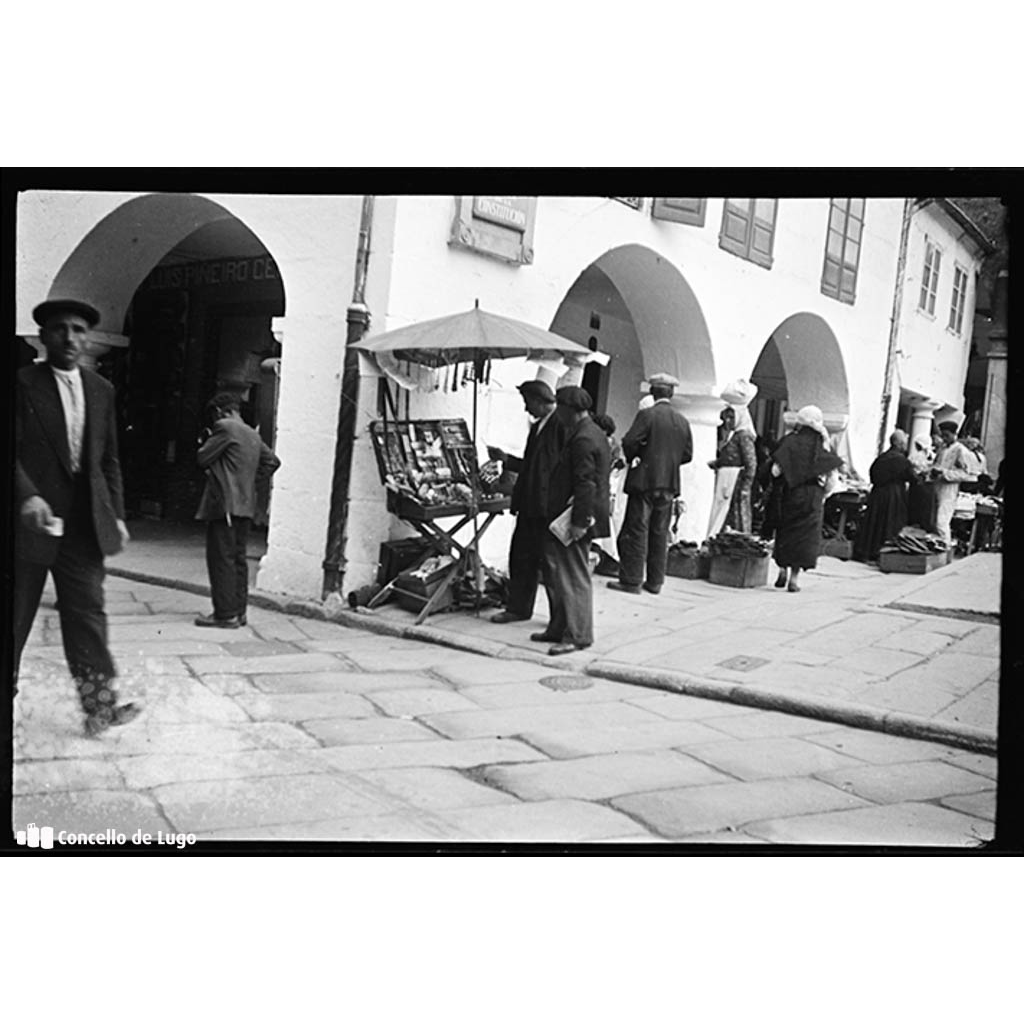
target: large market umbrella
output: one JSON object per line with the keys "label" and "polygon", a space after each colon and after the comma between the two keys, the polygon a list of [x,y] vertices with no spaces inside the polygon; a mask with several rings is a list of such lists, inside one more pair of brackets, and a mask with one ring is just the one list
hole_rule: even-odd
{"label": "large market umbrella", "polygon": [[564,355],[590,356],[590,351],[579,344],[527,323],[483,311],[477,307],[465,312],[416,323],[355,342],[352,347],[370,354],[386,351],[398,360],[437,367],[466,362],[480,364],[488,360],[519,357],[554,358]]}

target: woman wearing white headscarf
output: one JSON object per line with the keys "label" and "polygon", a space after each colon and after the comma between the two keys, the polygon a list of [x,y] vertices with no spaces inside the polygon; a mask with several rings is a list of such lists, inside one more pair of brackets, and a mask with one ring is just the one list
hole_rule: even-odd
{"label": "woman wearing white headscarf", "polygon": [[776,478],[775,487],[781,487],[780,519],[776,532],[774,559],[781,570],[774,586],[796,592],[800,590],[798,579],[801,569],[815,569],[821,543],[826,478],[842,465],[842,460],[831,452],[831,444],[819,407],[809,405],[800,409],[795,416],[795,429],[780,441],[773,454],[772,476]]}
{"label": "woman wearing white headscarf", "polygon": [[728,405],[722,410],[717,455],[708,464],[716,473],[714,497],[707,536],[716,536],[724,527],[748,534],[752,529],[751,493],[757,469],[756,432],[748,407],[758,390],[757,386],[745,380],[737,380],[722,390],[721,397]]}

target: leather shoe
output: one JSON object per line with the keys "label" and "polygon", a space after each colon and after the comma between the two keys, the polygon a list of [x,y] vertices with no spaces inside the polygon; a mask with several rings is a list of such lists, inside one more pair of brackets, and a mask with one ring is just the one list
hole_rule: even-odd
{"label": "leather shoe", "polygon": [[530,635],[530,640],[534,642],[544,642],[553,643],[559,640],[558,636],[550,635],[546,632],[537,632]]}
{"label": "leather shoe", "polygon": [[641,591],[639,586],[632,586],[617,580],[607,582],[606,586],[610,589],[631,594],[640,594]]}
{"label": "leather shoe", "polygon": [[662,588],[660,585],[651,585],[645,582],[643,585],[643,590],[651,594],[655,595],[659,594]]}
{"label": "leather shoe", "polygon": [[202,627],[210,627],[228,629],[237,629],[241,624],[238,616],[234,616],[227,618],[218,618],[211,613],[207,615],[201,615],[195,618],[194,625]]}
{"label": "leather shoe", "polygon": [[553,645],[547,652],[549,656],[557,656],[565,654],[572,653],[590,646],[589,644],[585,645],[580,645],[570,642],[563,642]]}
{"label": "leather shoe", "polygon": [[496,613],[490,617],[490,621],[497,624],[505,624],[520,621],[525,621],[525,617],[506,610]]}
{"label": "leather shoe", "polygon": [[241,613],[238,617],[237,616],[239,625],[243,627],[247,625],[247,617],[245,613]]}
{"label": "leather shoe", "polygon": [[87,715],[85,720],[84,729],[87,736],[94,737],[111,727],[126,724],[136,718],[142,712],[142,705],[134,703],[128,703],[113,708],[110,718],[94,714]]}

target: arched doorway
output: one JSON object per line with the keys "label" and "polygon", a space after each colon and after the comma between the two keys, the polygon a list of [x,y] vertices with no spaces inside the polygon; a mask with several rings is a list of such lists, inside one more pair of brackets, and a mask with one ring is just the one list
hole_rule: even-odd
{"label": "arched doorway", "polygon": [[711,503],[705,461],[714,454],[714,428],[721,403],[711,397],[715,383],[714,361],[708,329],[700,303],[685,277],[673,263],[646,246],[630,244],[610,249],[585,268],[567,292],[552,321],[550,330],[608,357],[606,364],[587,363],[580,382],[593,397],[595,410],[611,415],[622,435],[634,419],[647,377],[658,372],[673,374],[680,382],[674,402],[689,419],[694,437],[694,461],[683,470],[683,489],[688,508],[679,527],[684,537],[697,537]]}
{"label": "arched doorway", "polygon": [[[98,370],[113,381],[118,392],[119,436],[127,513],[131,516],[183,522],[193,518],[204,482],[194,458],[206,401],[219,389],[236,390],[242,399],[242,415],[272,446],[275,432],[279,344],[272,332],[272,318],[284,314],[284,292],[278,268],[264,244],[243,222],[214,201],[191,195],[148,195],[127,201],[98,223],[79,243],[55,276],[49,295],[80,295],[98,307],[102,317],[94,354]],[[256,525],[267,524],[270,493],[262,495]]]}
{"label": "arched doorway", "polygon": [[770,334],[753,368],[750,380],[758,386],[758,395],[751,404],[751,412],[759,436],[771,442],[785,433],[785,413],[810,404],[822,409],[828,429],[834,434],[842,433],[849,422],[849,393],[845,367],[837,339],[826,321],[816,314],[801,312],[786,318]]}

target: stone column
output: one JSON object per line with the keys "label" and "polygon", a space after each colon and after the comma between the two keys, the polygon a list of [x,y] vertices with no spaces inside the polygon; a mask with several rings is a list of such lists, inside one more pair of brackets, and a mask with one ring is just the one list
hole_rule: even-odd
{"label": "stone column", "polygon": [[706,538],[714,490],[714,472],[706,464],[715,458],[717,447],[717,430],[720,414],[725,405],[721,398],[711,395],[675,394],[672,404],[688,419],[693,439],[693,460],[682,468],[681,478],[682,494],[686,507],[680,519],[678,534],[680,539],[699,542]]}
{"label": "stone column", "polygon": [[922,437],[930,447],[934,423],[934,412],[941,407],[943,403],[932,399],[920,398],[911,400],[912,418],[910,433],[910,442],[912,447],[914,441]]}

